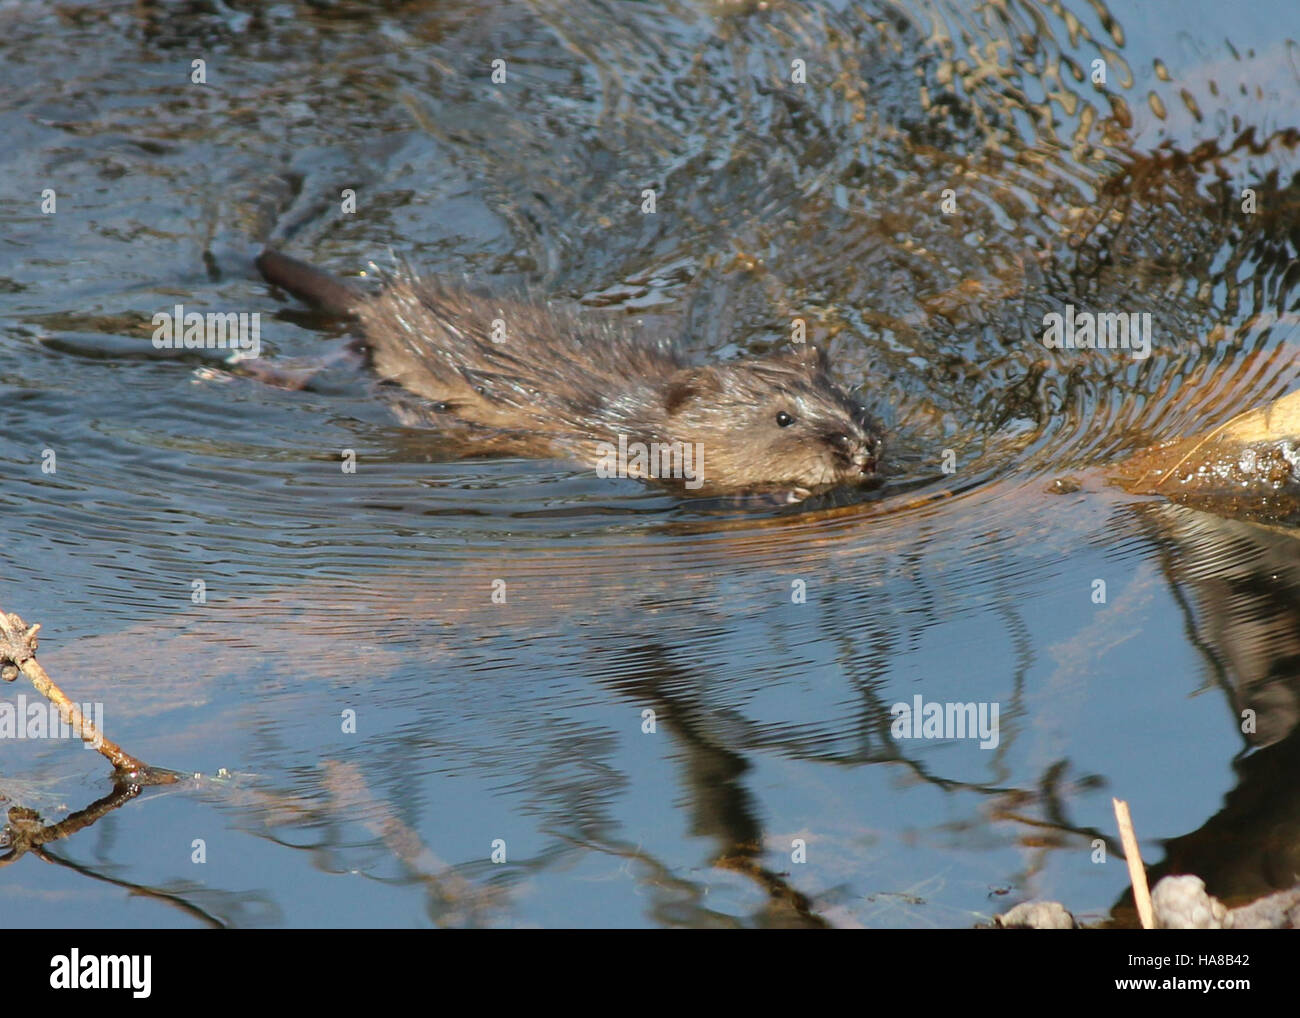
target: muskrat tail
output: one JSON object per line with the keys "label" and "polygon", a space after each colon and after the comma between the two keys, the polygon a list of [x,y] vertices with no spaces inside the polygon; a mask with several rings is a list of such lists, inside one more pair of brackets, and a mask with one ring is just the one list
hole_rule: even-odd
{"label": "muskrat tail", "polygon": [[285,255],[271,248],[265,248],[255,260],[256,266],[267,281],[287,291],[307,303],[328,313],[343,317],[354,317],[359,304],[365,299],[365,294],[351,284],[300,260]]}

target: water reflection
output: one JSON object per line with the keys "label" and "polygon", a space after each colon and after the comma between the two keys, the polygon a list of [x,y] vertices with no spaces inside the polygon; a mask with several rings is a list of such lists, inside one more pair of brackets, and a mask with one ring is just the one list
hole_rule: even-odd
{"label": "water reflection", "polygon": [[[1167,874],[1192,873],[1202,877],[1210,893],[1235,906],[1295,885],[1300,869],[1300,800],[1294,779],[1300,756],[1300,544],[1295,533],[1220,518],[1179,506],[1150,506],[1142,516],[1159,547],[1164,571],[1185,611],[1188,629],[1229,707],[1228,721],[1241,731],[1242,751],[1234,762],[1236,785],[1225,797],[1223,808],[1195,831],[1165,841],[1165,857],[1150,868],[1152,882]],[[1131,919],[1131,897],[1116,905],[1116,914]]]}
{"label": "water reflection", "polygon": [[227,924],[187,899],[185,891],[170,891],[116,878],[95,868],[66,859],[49,847],[89,827],[140,794],[141,786],[115,783],[112,792],[82,808],[71,812],[57,823],[46,823],[36,810],[17,805],[10,807],[7,813],[7,822],[0,836],[0,849],[6,850],[0,857],[0,867],[11,865],[29,854],[45,863],[61,866],[90,880],[112,884],[131,894],[149,897],[175,908],[207,927],[220,928]]}

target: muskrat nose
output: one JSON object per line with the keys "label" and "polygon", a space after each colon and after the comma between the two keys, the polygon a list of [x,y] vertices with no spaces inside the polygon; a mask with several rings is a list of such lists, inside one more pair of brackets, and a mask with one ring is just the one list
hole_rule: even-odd
{"label": "muskrat nose", "polygon": [[877,468],[877,464],[881,443],[875,435],[868,433],[862,436],[856,444],[853,455],[853,461],[863,474],[874,474]]}
{"label": "muskrat nose", "polygon": [[877,440],[869,433],[853,435],[841,432],[827,434],[826,440],[841,456],[863,474],[873,474],[876,467]]}

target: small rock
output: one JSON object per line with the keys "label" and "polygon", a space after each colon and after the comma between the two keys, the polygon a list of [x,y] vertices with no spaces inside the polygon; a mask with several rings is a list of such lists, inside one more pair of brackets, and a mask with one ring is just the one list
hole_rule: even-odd
{"label": "small rock", "polygon": [[1015,906],[1005,914],[994,916],[994,922],[998,927],[1009,929],[1075,929],[1078,925],[1073,915],[1058,902],[1026,902]]}
{"label": "small rock", "polygon": [[1300,885],[1259,899],[1245,906],[1232,910],[1229,916],[1231,927],[1235,929],[1291,929],[1300,928]]}
{"label": "small rock", "polygon": [[1221,929],[1230,927],[1231,923],[1227,919],[1228,910],[1222,903],[1208,894],[1201,878],[1190,875],[1163,878],[1152,891],[1152,903],[1157,929]]}

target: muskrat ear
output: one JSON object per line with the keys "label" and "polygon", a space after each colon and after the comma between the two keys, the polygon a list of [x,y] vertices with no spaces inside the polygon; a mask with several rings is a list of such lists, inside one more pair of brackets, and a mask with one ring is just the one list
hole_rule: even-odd
{"label": "muskrat ear", "polygon": [[709,366],[682,368],[671,376],[665,389],[664,408],[670,415],[676,412],[691,399],[720,392],[720,386],[716,373]]}
{"label": "muskrat ear", "polygon": [[796,358],[818,370],[824,371],[828,369],[829,363],[825,348],[808,344],[800,344],[795,349]]}

